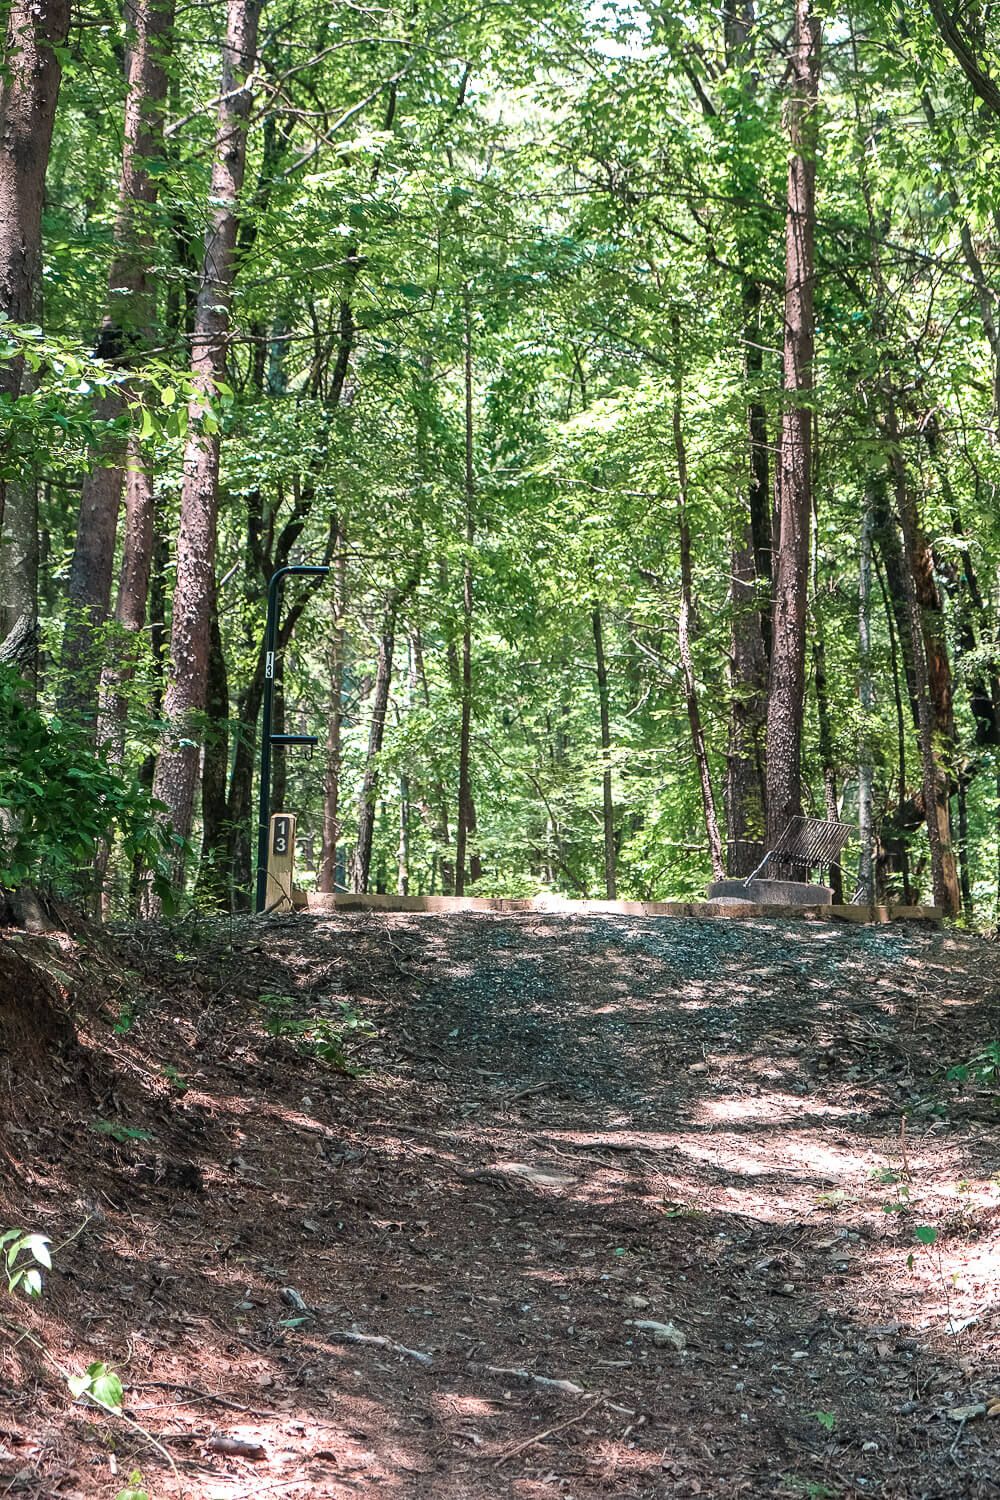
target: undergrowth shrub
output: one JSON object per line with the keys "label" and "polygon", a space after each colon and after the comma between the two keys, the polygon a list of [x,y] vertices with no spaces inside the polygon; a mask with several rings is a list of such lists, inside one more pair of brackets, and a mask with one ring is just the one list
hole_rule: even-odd
{"label": "undergrowth shrub", "polygon": [[24,681],[10,667],[0,667],[0,888],[11,890],[27,884],[80,894],[72,880],[91,864],[101,841],[118,836],[125,858],[138,861],[149,871],[158,896],[165,902],[170,900],[169,863],[170,836],[157,818],[162,809],[136,780],[112,765],[77,733],[28,703]]}

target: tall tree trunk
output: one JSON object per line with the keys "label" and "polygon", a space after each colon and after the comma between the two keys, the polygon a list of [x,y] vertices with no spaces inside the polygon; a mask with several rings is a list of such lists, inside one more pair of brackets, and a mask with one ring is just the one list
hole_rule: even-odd
{"label": "tall tree trunk", "polygon": [[226,793],[229,757],[229,693],[226,663],[219,621],[217,597],[213,591],[206,704],[206,719],[201,786],[202,828],[202,855],[198,876],[198,891],[223,910],[230,907],[227,872],[213,856],[222,843],[222,831],[226,816]]}
{"label": "tall tree trunk", "polygon": [[332,624],[328,662],[330,686],[328,704],[322,828],[322,848],[316,888],[323,893],[331,893],[336,889],[337,851],[339,835],[339,813],[346,634],[345,616],[346,606],[346,561],[344,555],[345,538],[342,531],[338,531],[332,607]]}
{"label": "tall tree trunk", "polygon": [[[185,451],[171,636],[171,670],[164,705],[171,736],[158,761],[153,792],[165,805],[176,836],[186,840],[190,832],[199,754],[197,720],[206,703],[210,621],[217,534],[219,437],[204,426],[217,385],[224,375],[238,220],[238,202],[244,175],[251,91],[246,82],[255,58],[261,0],[229,0],[209,202],[211,206],[194,327],[191,364],[195,393],[188,406],[189,433]],[[182,886],[185,864],[182,850],[175,863],[175,881]]]}
{"label": "tall tree trunk", "polygon": [[872,488],[873,518],[874,535],[885,576],[888,602],[899,647],[913,724],[918,723],[917,685],[910,646],[908,613],[906,599],[906,566],[899,535],[899,529],[890,504],[887,483],[876,480]]}
{"label": "tall tree trunk", "polygon": [[[70,0],[7,0],[3,84],[0,90],[0,309],[14,325],[30,322],[34,309],[41,262],[41,224],[46,174],[61,76],[60,50],[66,41],[70,18]],[[0,363],[0,395],[14,401],[20,393],[24,362],[17,359]],[[6,482],[0,477],[0,536],[3,528]]]}
{"label": "tall tree trunk", "polygon": [[[765,762],[768,658],[770,649],[771,517],[767,416],[760,394],[763,360],[760,283],[750,274],[741,277],[744,378],[748,389],[747,426],[749,464],[747,493],[739,495],[731,540],[731,651],[729,669],[729,736],[724,794],[727,831],[727,865],[732,875],[748,875],[759,863],[765,831]],[[751,107],[757,91],[755,0],[725,0],[723,11],[724,41],[727,66],[739,74],[743,105]],[[741,235],[740,264],[753,265],[755,250],[748,224]]]}
{"label": "tall tree trunk", "polygon": [[364,774],[358,797],[358,831],[351,872],[352,890],[363,894],[368,889],[379,782],[379,758],[382,749],[392,673],[398,601],[394,590],[386,610],[379,642],[373,704]]}
{"label": "tall tree trunk", "polygon": [[808,0],[796,0],[788,114],[791,149],[787,193],[785,316],[783,367],[784,406],[779,465],[777,547],[767,725],[767,814],[769,843],[774,845],[791,817],[801,814],[801,751],[805,677],[806,616],[811,485],[811,395],[813,384],[814,327],[815,165],[821,28]]}
{"label": "tall tree trunk", "polygon": [[[150,342],[154,296],[150,268],[154,239],[151,210],[158,196],[158,178],[148,170],[162,152],[163,105],[167,94],[166,62],[174,20],[174,0],[126,0],[126,95],[115,248],[109,275],[108,306],[96,352],[102,359],[125,361]],[[68,585],[68,609],[62,655],[61,711],[64,715],[94,725],[101,656],[95,634],[108,615],[123,479],[124,444],[119,440],[113,446],[110,466],[97,465],[84,478]],[[116,392],[102,397],[100,415],[107,422],[120,417],[126,408],[123,394]],[[143,469],[129,483],[145,476]]]}
{"label": "tall tree trunk", "polygon": [[[839,821],[838,792],[826,665],[825,637],[820,587],[818,533],[818,514],[815,495],[817,480],[814,472],[812,503],[812,591],[814,618],[813,641],[813,668],[818,727],[818,741],[826,818],[832,822]],[[841,863],[836,858],[829,867],[829,883],[833,892],[833,901],[840,905],[843,900],[843,875]],[[814,455],[818,450],[818,442],[814,432]]]}
{"label": "tall tree trunk", "polygon": [[[729,738],[725,790],[728,862],[731,875],[748,875],[759,863],[765,831],[765,759],[771,566],[770,551],[770,501],[766,414],[760,401],[752,398],[748,406],[749,476],[747,503],[741,502],[732,541],[730,605],[731,629]],[[743,287],[745,371],[748,382],[758,382],[762,373],[759,321],[760,285],[747,279]]]}
{"label": "tall tree trunk", "polygon": [[141,636],[146,624],[155,534],[153,479],[152,471],[136,437],[129,441],[125,486],[125,525],[115,615],[118,634],[113,643],[102,678],[98,739],[106,746],[109,758],[119,764],[123,757],[128,688],[133,678],[139,654]]}
{"label": "tall tree trunk", "polygon": [[[884,853],[884,875],[893,870],[902,874],[903,904],[912,904],[908,850],[905,836],[907,793],[907,719],[905,711],[900,661],[901,655],[894,610],[889,598],[889,592],[876,556],[872,557],[878,581],[890,647],[890,665],[894,699],[897,745],[897,772],[895,809],[891,835],[884,825],[881,841]],[[882,481],[876,474],[873,484],[873,525],[877,510],[877,494]],[[876,878],[876,889],[879,893],[887,884],[884,878]]]}
{"label": "tall tree trunk", "polygon": [[615,823],[611,753],[610,709],[608,678],[604,645],[602,616],[600,606],[595,604],[592,614],[592,624],[595,654],[600,722],[602,767],[605,894],[609,901],[617,897]]}
{"label": "tall tree trunk", "polygon": [[873,790],[874,768],[872,717],[874,702],[871,609],[872,553],[874,533],[874,503],[871,485],[866,485],[864,493],[859,560],[858,613],[859,677],[858,691],[860,715],[858,757],[858,815],[860,850],[858,872],[858,898],[862,904],[875,904],[875,888]]}
{"label": "tall tree trunk", "polygon": [[701,718],[691,645],[694,611],[693,573],[688,505],[688,473],[684,436],[680,368],[678,364],[672,413],[672,424],[678,484],[676,505],[678,522],[681,586],[678,620],[678,646],[683,678],[685,698],[694,754],[697,766],[713,879],[722,880],[726,872],[717,816],[708,755]]}
{"label": "tall tree trunk", "polygon": [[927,548],[920,535],[915,504],[908,484],[894,404],[890,396],[887,402],[886,425],[890,446],[890,463],[907,567],[905,581],[911,645],[917,688],[923,793],[930,852],[934,902],[950,914],[957,914],[961,907],[961,896],[951,834],[949,786],[946,771],[939,762],[937,744],[952,742],[950,678],[945,682],[946,653],[942,667],[941,654],[945,646],[927,620],[921,600],[931,585],[937,595],[932,572],[927,576]]}
{"label": "tall tree trunk", "polygon": [[38,649],[38,575],[39,571],[38,482],[34,476],[27,475],[7,485],[3,533],[0,537],[0,641],[6,649],[0,652],[4,660],[14,665],[30,685],[33,693],[37,685]]}
{"label": "tall tree trunk", "polygon": [[[471,298],[467,284],[463,290],[464,338],[464,488],[466,552],[463,562],[463,624],[461,678],[461,711],[459,756],[458,818],[456,836],[455,872],[455,894],[461,896],[465,890],[467,845],[470,834],[474,832],[475,817],[471,786],[470,754],[472,706],[472,638],[473,592],[472,553],[475,536],[475,499],[473,401],[473,364]],[[471,873],[474,882],[481,872],[477,856]]]}

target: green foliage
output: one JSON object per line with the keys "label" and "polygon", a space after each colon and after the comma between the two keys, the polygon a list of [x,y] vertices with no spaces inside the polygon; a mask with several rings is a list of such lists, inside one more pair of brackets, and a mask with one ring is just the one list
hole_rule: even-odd
{"label": "green foliage", "polygon": [[145,1488],[142,1474],[140,1470],[134,1469],[130,1472],[127,1485],[116,1494],[115,1500],[152,1500],[149,1491]]}
{"label": "green foliage", "polygon": [[29,705],[26,685],[8,668],[0,667],[0,826],[0,887],[14,888],[27,883],[63,885],[92,859],[101,841],[116,833],[128,858],[142,860],[159,892],[169,899],[168,840],[156,817],[157,808],[135,778],[121,773],[87,746],[80,735]]}
{"label": "green foliage", "polygon": [[103,1362],[92,1362],[84,1373],[67,1376],[67,1383],[74,1399],[88,1398],[96,1404],[117,1415],[121,1410],[124,1390],[120,1377]]}
{"label": "green foliage", "polygon": [[91,1128],[95,1133],[106,1136],[120,1144],[147,1142],[153,1139],[152,1133],[142,1128],[128,1126],[116,1121],[111,1121],[104,1119],[98,1119],[92,1123]]}
{"label": "green foliage", "polygon": [[15,1228],[0,1231],[0,1254],[2,1258],[8,1293],[12,1294],[19,1289],[30,1298],[39,1298],[42,1292],[41,1269],[50,1269],[52,1264],[48,1246],[50,1242],[47,1237]]}
{"label": "green foliage", "polygon": [[[398,12],[273,1],[254,86],[268,107],[252,110],[226,379],[194,425],[220,442],[219,629],[229,691],[185,732],[232,773],[234,745],[252,738],[263,588],[276,562],[345,556],[337,616],[346,658],[338,793],[341,854],[354,842],[371,725],[373,669],[389,605],[414,578],[394,617],[396,658],[378,777],[371,885],[439,893],[453,882],[465,573],[471,573],[471,772],[479,894],[604,894],[603,777],[591,614],[600,607],[609,667],[612,803],[619,895],[697,898],[709,875],[704,821],[677,658],[679,575],[673,404],[679,379],[694,552],[693,658],[716,801],[723,815],[735,710],[752,706],[753,689],[729,679],[734,627],[733,561],[747,522],[749,403],[763,424],[771,487],[781,422],[788,8],[762,8],[744,46],[704,0],[673,10],[555,2],[457,11],[420,0],[406,14],[404,54]],[[996,697],[1000,484],[992,407],[996,141],[928,13],[878,4],[826,9],[818,172],[815,574],[808,593],[810,648],[823,636],[828,702],[820,736],[817,658],[811,655],[803,763],[805,806],[816,811],[834,786],[846,821],[855,817],[859,748],[871,745],[878,830],[908,849],[912,897],[926,896],[926,840],[913,823],[921,776],[898,622],[875,597],[872,708],[858,707],[857,539],[862,497],[887,476],[886,392],[896,393],[905,474],[934,553],[942,636],[955,677],[956,742],[942,749],[963,789],[971,921],[997,917],[996,746],[971,706]],[[154,469],[161,539],[148,632],[129,691],[122,783],[130,786],[165,734],[160,710],[191,384],[186,335],[206,213],[219,54],[213,27],[184,26],[167,57],[172,126],[150,170],[161,197],[136,222],[161,297],[152,340],[141,327],[120,366],[87,352],[105,314],[118,214],[123,21],[111,11],[67,50],[46,190],[45,326],[0,329],[0,358],[25,360],[29,378],[4,417],[0,477],[39,483],[45,650],[58,651],[82,475],[114,460],[130,435]],[[330,714],[331,585],[310,598],[283,653],[286,728],[321,734]],[[196,899],[240,906],[247,893],[248,788],[237,784],[206,839]],[[69,814],[3,857],[21,880],[73,876],[103,835]],[[282,769],[305,847],[319,850],[322,780],[315,763],[289,755]],[[96,798],[122,836],[111,856],[113,890],[132,901],[130,810],[112,789]],[[468,334],[472,380],[471,513],[466,515],[464,354]],[[984,14],[976,49],[987,61],[998,53],[995,19]],[[49,726],[59,684],[46,668],[40,698]],[[116,650],[114,627],[91,632],[98,660]],[[882,873],[890,898],[904,894],[900,858]]]}
{"label": "green foliage", "polygon": [[831,1434],[835,1431],[837,1424],[837,1417],[835,1412],[829,1411],[817,1410],[809,1413],[810,1416],[815,1419],[826,1432]]}
{"label": "green foliage", "polygon": [[966,1082],[971,1081],[982,1086],[996,1086],[1000,1081],[1000,1041],[994,1041],[967,1062],[953,1066],[946,1072],[946,1078],[950,1081]]}
{"label": "green foliage", "polygon": [[170,1086],[179,1096],[187,1092],[189,1085],[188,1080],[176,1068],[168,1064],[162,1068],[163,1075]]}
{"label": "green foliage", "polygon": [[349,1041],[359,1041],[374,1035],[374,1028],[352,1005],[340,1004],[333,1015],[302,1015],[300,1000],[293,996],[267,992],[259,997],[264,1013],[264,1026],[270,1036],[292,1040],[301,1054],[322,1062],[345,1074],[356,1075],[360,1068],[349,1059],[347,1048]]}

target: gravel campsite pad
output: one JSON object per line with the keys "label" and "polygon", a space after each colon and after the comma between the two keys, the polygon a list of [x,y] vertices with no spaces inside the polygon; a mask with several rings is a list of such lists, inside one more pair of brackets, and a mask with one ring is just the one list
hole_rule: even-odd
{"label": "gravel campsite pad", "polygon": [[[41,1302],[5,1299],[0,1376],[0,1494],[114,1499],[138,1469],[148,1496],[566,1500],[665,1496],[1000,1496],[1000,1117],[996,1079],[945,1077],[1000,1035],[996,946],[977,938],[914,927],[863,927],[817,922],[370,913],[142,928],[93,954],[85,942],[17,940],[75,1012],[82,1046],[11,1062],[15,1125],[0,1135],[0,1219],[47,1233],[56,1253]],[[125,1419],[73,1402],[60,1375],[102,1360],[122,1377]],[[358,1076],[334,1067],[341,1037]]]}

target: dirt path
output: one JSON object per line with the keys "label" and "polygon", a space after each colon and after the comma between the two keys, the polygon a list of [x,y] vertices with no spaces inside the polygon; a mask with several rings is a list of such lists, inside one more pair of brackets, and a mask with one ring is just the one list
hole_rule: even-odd
{"label": "dirt path", "polygon": [[[87,1034],[90,1075],[19,1130],[28,1173],[1,1209],[61,1240],[89,1213],[86,1229],[58,1255],[42,1305],[17,1314],[69,1365],[103,1357],[126,1381],[126,1410],[174,1455],[177,1479],[146,1443],[108,1417],[87,1418],[24,1343],[0,1362],[0,1493],[114,1498],[136,1464],[153,1500],[165,1496],[566,1500],[682,1496],[1000,1496],[1000,1423],[980,1410],[1000,1389],[1000,1150],[996,1092],[945,1081],[942,1070],[998,1037],[996,948],[979,940],[910,929],[720,921],[367,915],[275,920],[262,927],[183,929],[130,941],[131,974],[114,968]],[[374,1022],[376,1037],[348,1044],[367,1072],[350,1081],[309,1057],[273,1018],[336,1016],[346,1002]],[[213,1433],[262,1444],[265,1458],[209,1452]],[[120,1140],[101,1132],[109,1123],[150,1136]],[[59,962],[76,973],[86,960],[70,951]]]}

